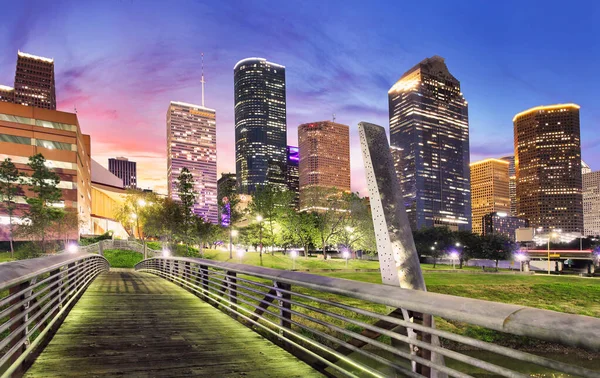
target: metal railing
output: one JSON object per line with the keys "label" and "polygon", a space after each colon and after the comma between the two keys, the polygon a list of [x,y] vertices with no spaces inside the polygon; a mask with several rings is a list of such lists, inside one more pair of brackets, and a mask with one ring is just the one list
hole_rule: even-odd
{"label": "metal railing", "polygon": [[[581,377],[600,377],[600,372],[546,358],[448,331],[454,327],[481,327],[512,335],[525,337],[596,351],[600,351],[600,319],[526,307],[433,293],[402,289],[396,287],[259,267],[191,258],[160,257],[144,260],[136,265],[136,270],[152,273],[176,283],[291,351],[312,365],[335,375],[355,377],[382,377],[399,375],[412,377],[435,376],[468,377],[465,367],[470,366],[499,376],[512,377],[527,376],[507,367],[505,363],[497,364],[471,356],[460,350],[473,349],[490,352],[501,357],[503,362],[518,361]],[[422,313],[436,316],[436,323],[450,325],[440,329],[430,327],[420,321]],[[436,359],[427,358],[433,352],[445,357],[446,365],[435,363]],[[432,335],[437,335],[443,346],[431,344]],[[405,321],[403,315],[407,311],[411,321]]]}
{"label": "metal railing", "polygon": [[[122,240],[114,239],[116,240],[107,239],[85,246],[79,246],[78,248],[80,252],[100,254],[103,254],[103,251],[107,249],[120,249],[131,250],[143,254],[144,252],[144,245],[138,241]],[[146,245],[146,249],[147,255],[151,257],[161,253],[161,251],[154,250],[150,248]],[[64,249],[56,253],[59,254],[67,253]]]}
{"label": "metal railing", "polygon": [[0,375],[7,376],[19,371],[25,359],[44,339],[55,324],[77,299],[90,282],[101,272],[109,269],[109,262],[98,254],[76,253],[43,257],[0,264]]}

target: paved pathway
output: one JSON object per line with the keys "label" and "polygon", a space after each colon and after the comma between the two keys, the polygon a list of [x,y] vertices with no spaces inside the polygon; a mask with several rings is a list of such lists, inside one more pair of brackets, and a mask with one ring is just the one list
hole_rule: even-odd
{"label": "paved pathway", "polygon": [[146,273],[120,271],[101,274],[90,286],[71,311],[54,337],[26,373],[26,377],[110,376],[131,377],[160,377],[193,376],[217,378],[224,377],[302,377],[321,376],[301,361],[182,288],[159,277]]}

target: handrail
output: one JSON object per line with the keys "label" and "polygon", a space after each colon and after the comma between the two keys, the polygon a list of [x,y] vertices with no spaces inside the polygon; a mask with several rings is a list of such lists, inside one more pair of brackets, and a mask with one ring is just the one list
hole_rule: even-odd
{"label": "handrail", "polygon": [[69,253],[0,264],[0,376],[5,377],[15,373],[19,374],[24,361],[36,348],[75,301],[91,281],[100,273],[109,269],[109,263],[104,257],[97,254],[81,253]]}
{"label": "handrail", "polygon": [[[397,287],[233,263],[182,257],[154,257],[138,263],[135,269],[153,273],[177,283],[247,324],[279,339],[326,365],[339,370],[339,361],[352,365],[344,374],[354,370],[371,371],[361,363],[345,356],[351,352],[356,352],[394,370],[410,375],[394,362],[361,347],[368,344],[381,350],[414,362],[421,367],[421,376],[427,376],[433,370],[452,376],[464,376],[459,372],[424,359],[414,349],[426,349],[504,376],[522,376],[514,371],[428,343],[426,335],[435,335],[449,341],[494,352],[521,361],[526,361],[572,374],[589,377],[600,376],[600,373],[434,328],[419,323],[419,314],[431,314],[452,322],[462,322],[506,333],[533,338],[596,351],[600,351],[600,319],[489,301],[404,289]],[[376,305],[383,310],[386,306],[407,311],[414,315],[414,322],[406,322],[396,311],[388,315],[355,304],[363,302]],[[421,335],[416,341],[393,331],[398,327],[411,329]],[[395,341],[412,347],[413,353],[407,355],[393,347]],[[353,298],[352,305],[346,305],[344,300],[331,300],[332,295]],[[375,339],[381,335],[389,336],[393,341],[391,346]],[[346,329],[350,323],[363,330],[359,333]],[[313,335],[311,340],[306,339],[307,332]],[[318,347],[313,340],[321,340]],[[377,320],[373,325],[368,319]]]}

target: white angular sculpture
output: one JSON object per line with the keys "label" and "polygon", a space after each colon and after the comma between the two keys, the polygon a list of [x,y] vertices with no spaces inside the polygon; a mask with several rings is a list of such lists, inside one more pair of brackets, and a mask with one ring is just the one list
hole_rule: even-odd
{"label": "white angular sculpture", "polygon": [[[358,126],[373,219],[382,279],[382,283],[408,289],[427,291],[426,288],[403,199],[402,192],[384,127],[364,122],[360,122]],[[433,319],[431,315],[422,314],[422,324],[433,327]],[[429,358],[439,364],[444,364],[443,356],[433,352]],[[433,345],[440,346],[438,337],[434,335],[427,335]],[[430,376],[441,378],[447,375],[434,370],[430,372]],[[403,310],[403,318],[408,321],[413,321],[413,317],[408,312]],[[410,337],[417,337],[413,330],[407,330]]]}

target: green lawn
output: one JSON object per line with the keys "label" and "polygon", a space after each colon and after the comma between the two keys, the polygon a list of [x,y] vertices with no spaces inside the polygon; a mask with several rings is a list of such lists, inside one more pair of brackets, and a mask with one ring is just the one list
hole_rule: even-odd
{"label": "green lawn", "polygon": [[143,255],[139,253],[133,251],[125,250],[104,250],[104,256],[109,262],[111,267],[118,268],[132,268],[139,262],[143,260]]}
{"label": "green lawn", "polygon": [[[341,259],[324,260],[316,257],[310,257],[307,259],[299,255],[295,260],[295,269],[299,270],[316,269],[379,269],[379,261],[353,260],[349,259],[347,267],[345,260]],[[241,263],[260,266],[271,268],[290,270],[294,268],[294,262],[289,254],[285,255],[278,252],[275,255],[263,253],[262,265],[260,261],[260,256],[258,252],[249,252],[242,255]],[[238,256],[233,250],[233,259],[229,260],[229,251],[205,250],[204,254],[204,258],[221,261],[241,262]]]}
{"label": "green lawn", "polygon": [[0,263],[5,262],[12,261],[15,260],[11,258],[11,256],[10,252],[0,252]]}

